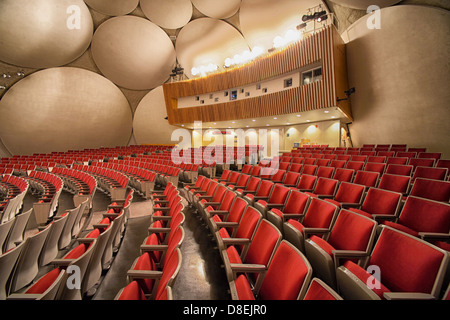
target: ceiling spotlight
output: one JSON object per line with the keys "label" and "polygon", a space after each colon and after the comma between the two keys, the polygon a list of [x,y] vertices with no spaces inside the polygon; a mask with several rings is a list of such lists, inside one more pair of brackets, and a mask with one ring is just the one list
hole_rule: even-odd
{"label": "ceiling spotlight", "polygon": [[6,88],[6,86],[2,85],[0,85],[0,90],[5,90]]}
{"label": "ceiling spotlight", "polygon": [[2,77],[5,78],[11,78],[11,75],[7,74],[3,73],[5,74],[2,74]]}
{"label": "ceiling spotlight", "polygon": [[319,22],[327,19],[327,12],[324,10],[316,12],[313,14],[307,14],[302,16],[302,20],[303,22],[307,22],[311,20],[315,20],[319,21]]}
{"label": "ceiling spotlight", "polygon": [[22,77],[25,75],[23,71],[20,71],[16,73],[17,76]]}

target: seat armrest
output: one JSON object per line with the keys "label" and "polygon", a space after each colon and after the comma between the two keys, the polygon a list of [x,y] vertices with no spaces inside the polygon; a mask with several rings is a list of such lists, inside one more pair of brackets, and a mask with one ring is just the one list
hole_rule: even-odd
{"label": "seat armrest", "polygon": [[339,267],[340,263],[338,262],[342,259],[360,258],[364,258],[368,256],[369,254],[364,251],[352,250],[332,250],[332,251],[334,258],[335,268]]}
{"label": "seat armrest", "polygon": [[259,272],[264,272],[268,269],[267,268],[265,265],[259,264],[245,264],[231,263],[230,266],[233,272],[237,273],[248,272],[252,273]]}
{"label": "seat armrest", "polygon": [[36,300],[42,297],[42,294],[35,294],[19,293],[15,293],[6,297],[6,300]]}
{"label": "seat armrest", "polygon": [[441,233],[423,232],[419,232],[419,235],[421,239],[426,240],[435,240],[446,241],[450,239],[450,234],[446,233]]}
{"label": "seat armrest", "polygon": [[222,238],[222,242],[226,245],[243,245],[248,244],[250,243],[250,239],[244,238]]}
{"label": "seat armrest", "polygon": [[407,292],[384,292],[383,295],[386,300],[434,300],[436,299],[433,295],[424,293],[419,293],[411,292],[413,293]]}
{"label": "seat armrest", "polygon": [[141,244],[140,249],[142,252],[157,251],[167,251],[168,247],[168,245],[142,245]]}
{"label": "seat armrest", "polygon": [[303,230],[303,232],[305,236],[305,238],[307,238],[311,235],[319,234],[320,235],[324,235],[329,233],[331,231],[327,228],[306,228],[306,226]]}
{"label": "seat armrest", "polygon": [[131,278],[132,279],[157,279],[161,278],[162,274],[163,274],[162,271],[146,270],[134,270],[132,269],[127,271],[127,276]]}

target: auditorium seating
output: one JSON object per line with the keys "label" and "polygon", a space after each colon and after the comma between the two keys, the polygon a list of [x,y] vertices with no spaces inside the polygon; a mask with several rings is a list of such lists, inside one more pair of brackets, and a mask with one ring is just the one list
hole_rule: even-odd
{"label": "auditorium seating", "polygon": [[377,222],[373,220],[345,209],[341,209],[327,239],[326,240],[314,234],[304,241],[304,244],[306,256],[311,264],[315,274],[333,288],[336,288],[336,279],[335,270],[340,264],[342,260],[356,259],[357,264],[364,264],[372,247],[375,237]]}
{"label": "auditorium seating", "polygon": [[393,299],[439,299],[442,285],[449,258],[448,252],[442,250],[422,240],[387,226],[383,226],[379,237],[370,255],[370,260],[363,266],[359,266],[350,260],[346,262],[336,270],[338,289],[344,299],[357,300],[362,299],[366,300]]}
{"label": "auditorium seating", "polygon": [[263,272],[258,278],[258,283],[252,288],[249,283],[247,277],[243,274],[239,275],[235,280],[230,282],[231,295],[233,300],[253,300],[257,299],[264,300],[293,300],[302,299],[305,294],[312,276],[312,269],[308,261],[302,253],[287,241],[283,240],[277,248],[275,253],[267,269],[263,266],[244,265],[241,269],[235,271],[246,272]]}
{"label": "auditorium seating", "polygon": [[[220,177],[214,176],[212,167],[204,162],[200,165],[174,164],[170,159],[170,153],[139,155],[122,154],[106,157],[88,156],[75,160],[72,167],[49,162],[39,168],[42,172],[60,177],[65,191],[80,195],[95,192],[92,182],[87,190],[81,177],[94,179],[98,188],[107,194],[112,190],[105,187],[120,177],[128,179],[123,196],[112,199],[101,221],[94,223],[94,231],[110,232],[114,220],[130,210],[129,204],[124,206],[124,200],[132,199],[134,191],[153,203],[148,237],[141,245],[141,254],[148,253],[157,271],[159,261],[163,261],[176,228],[183,224],[186,214],[197,213],[206,224],[223,256],[225,267],[224,271],[229,280],[235,299],[236,282],[245,288],[249,280],[248,298],[264,299],[264,274],[269,275],[267,267],[262,268],[263,255],[248,256],[250,252],[260,252],[267,244],[266,259],[272,242],[262,243],[261,239],[270,240],[272,231],[264,233],[260,229],[263,225],[277,232],[277,244],[283,239],[304,254],[304,260],[312,266],[312,275],[317,278],[304,282],[303,293],[294,298],[318,300],[350,298],[340,292],[339,281],[329,281],[330,276],[321,274],[315,257],[308,253],[304,243],[313,241],[329,243],[341,215],[353,212],[383,230],[388,225],[436,247],[448,248],[448,204],[450,196],[447,161],[437,154],[424,153],[419,157],[420,151],[399,151],[409,149],[380,146],[378,150],[367,148],[306,148],[285,153],[281,156],[256,163],[225,167]],[[95,265],[87,263],[84,288],[74,295],[54,289],[60,285],[52,280],[62,281],[66,275],[63,268],[58,268],[13,293],[7,299],[25,299],[28,293],[28,299],[84,299],[87,292],[98,284],[98,272],[88,271]],[[46,249],[57,238],[54,226],[63,225],[61,236],[71,233],[66,246],[60,247],[58,242],[58,252],[74,249],[83,238],[78,238],[85,230],[81,220],[82,214],[69,214],[78,210],[76,206],[62,215],[48,217],[40,229],[50,228],[39,257],[55,255]],[[21,218],[19,206],[11,216],[10,225],[0,225],[8,231],[0,239],[3,243],[3,255],[17,244],[24,246],[24,240],[9,241],[17,220]],[[130,282],[116,298],[129,291],[133,299],[147,299],[141,288],[143,279],[130,277]],[[337,268],[341,265],[354,267],[349,263],[355,261],[354,257],[341,257],[340,252],[331,250],[331,259]],[[126,221],[118,219],[117,230],[108,247],[115,251]],[[144,194],[138,182],[146,173],[155,177],[154,184]],[[171,287],[167,286],[152,294],[154,299],[173,299]],[[37,180],[31,179],[26,182],[35,190],[53,192],[49,184],[40,183],[48,189],[39,188]],[[181,195],[188,200],[190,212],[184,210]],[[33,170],[18,171],[24,181]],[[179,168],[176,182],[165,179],[175,172]],[[51,266],[52,259],[48,258],[38,266]],[[111,264],[111,259],[101,268],[104,275]],[[366,249],[361,255],[355,253],[357,258],[369,256]],[[333,184],[325,193],[323,185],[329,182]],[[254,272],[262,272],[258,282],[253,276]],[[180,241],[175,241],[171,249],[180,248]],[[99,260],[94,250],[90,259]],[[101,238],[93,235],[97,244]],[[14,233],[24,236],[23,230]],[[271,168],[278,161],[278,169]],[[442,290],[434,298],[441,298]],[[394,293],[386,298],[397,298]],[[305,180],[309,182],[308,188],[304,186]],[[374,236],[372,241],[376,244],[378,239]],[[319,206],[330,210],[318,210]],[[360,266],[367,268],[363,260]]]}
{"label": "auditorium seating", "polygon": [[[338,213],[338,207],[331,203],[317,198],[312,198],[310,201],[305,213],[296,217],[292,216],[283,223],[283,230],[284,238],[297,247],[301,252],[305,253],[304,244],[305,240],[314,235],[328,239],[329,233]],[[288,218],[291,215],[287,215]]]}

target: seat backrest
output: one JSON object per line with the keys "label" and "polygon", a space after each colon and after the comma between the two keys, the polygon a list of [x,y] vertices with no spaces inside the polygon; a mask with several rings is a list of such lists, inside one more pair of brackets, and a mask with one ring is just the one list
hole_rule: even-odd
{"label": "seat backrest", "polygon": [[268,202],[271,203],[280,204],[284,204],[289,194],[290,190],[290,189],[282,184],[276,183],[273,188],[270,195]]}
{"label": "seat backrest", "polygon": [[302,223],[304,227],[319,228],[329,228],[334,221],[338,212],[338,207],[331,203],[318,198],[313,197],[303,219]]}
{"label": "seat backrest", "polygon": [[359,161],[348,161],[346,165],[347,170],[348,169],[352,169],[356,171],[361,170],[364,166],[365,162]]}
{"label": "seat backrest", "polygon": [[334,199],[335,200],[342,203],[359,203],[362,199],[365,190],[365,186],[354,183],[346,182],[341,182],[339,186],[335,196]]}
{"label": "seat backrest", "polygon": [[5,300],[7,295],[8,295],[9,291],[7,287],[8,280],[10,277],[21,253],[25,245],[25,242],[21,242],[21,243],[0,255],[0,300]]}
{"label": "seat backrest", "polygon": [[447,234],[450,232],[450,204],[413,196],[409,196],[406,200],[399,217],[398,222],[418,232],[442,233]]}
{"label": "seat backrest", "polygon": [[318,167],[317,165],[307,164],[306,163],[303,167],[302,174],[316,175],[316,174]]}
{"label": "seat backrest", "polygon": [[175,280],[178,274],[181,267],[182,259],[181,251],[178,247],[171,255],[170,257],[168,256],[163,268],[162,272],[162,276],[159,282],[155,295],[155,299],[158,299],[163,293],[166,289],[167,286],[171,286]]}
{"label": "seat backrest", "polygon": [[252,239],[252,238],[257,226],[262,219],[262,214],[258,210],[251,206],[247,206],[243,214],[241,219],[237,230],[235,236],[237,238]]}
{"label": "seat backrest", "polygon": [[375,187],[377,184],[380,175],[378,172],[366,171],[358,170],[356,173],[353,183],[363,185],[367,187]]}
{"label": "seat backrest", "polygon": [[256,193],[257,196],[264,196],[268,197],[269,196],[271,191],[275,184],[271,181],[267,180],[261,180],[261,182]]}
{"label": "seat backrest", "polygon": [[405,194],[408,192],[411,178],[408,176],[397,175],[389,174],[384,174],[381,178],[379,183],[378,188],[388,190]]}
{"label": "seat backrest", "polygon": [[245,189],[245,190],[252,191],[256,191],[261,181],[261,178],[257,177],[251,176]]}
{"label": "seat backrest", "polygon": [[[291,171],[300,173],[302,169],[303,164],[301,163],[295,163],[294,160],[289,169]],[[299,158],[293,158],[296,159],[301,159]]]}
{"label": "seat backrest", "polygon": [[341,182],[345,181],[346,182],[351,182],[353,178],[355,171],[352,169],[340,168],[336,168],[332,178],[337,180]]}
{"label": "seat backrest", "polygon": [[219,210],[224,210],[228,211],[231,207],[235,198],[236,198],[236,194],[232,191],[228,190],[226,190],[225,194],[222,199],[219,208]]}
{"label": "seat backrest", "polygon": [[329,178],[319,177],[315,186],[313,193],[320,196],[334,196],[335,193],[337,189],[339,182],[338,180],[333,179]]}
{"label": "seat backrest", "polygon": [[283,181],[283,184],[292,186],[296,186],[298,182],[299,176],[300,178],[300,173],[297,172],[287,171]]}
{"label": "seat backrest", "polygon": [[374,220],[356,213],[341,208],[335,223],[332,228],[328,243],[336,249],[339,250],[356,250],[368,252],[372,246],[377,226],[377,222]]}
{"label": "seat backrest", "polygon": [[414,167],[412,165],[402,164],[388,164],[386,169],[385,173],[392,174],[400,175],[411,176],[413,172]]}
{"label": "seat backrest", "polygon": [[384,225],[372,252],[369,264],[379,266],[382,277],[381,283],[393,292],[415,292],[432,294],[438,300],[449,258],[449,256],[447,252],[420,239]]}
{"label": "seat backrest", "polygon": [[237,182],[240,175],[240,172],[236,171],[232,171],[228,177],[227,182],[231,184],[235,184]]}
{"label": "seat backrest", "polygon": [[14,220],[14,224],[11,229],[7,239],[6,240],[4,245],[4,249],[5,251],[9,250],[14,247],[15,247],[15,243],[23,242],[25,230],[31,215],[33,209],[29,209],[29,210],[20,214],[16,216]]}
{"label": "seat backrest", "polygon": [[292,190],[288,197],[288,198],[284,207],[283,210],[284,213],[298,214],[302,214],[305,210],[309,204],[310,202],[311,197],[305,193],[301,192],[297,190]]}
{"label": "seat backrest", "polygon": [[414,169],[419,166],[424,167],[433,167],[435,163],[435,159],[429,158],[410,158],[408,164],[408,165],[412,165]]}
{"label": "seat backrest", "polygon": [[247,207],[248,203],[240,197],[236,197],[236,198],[232,205],[230,209],[230,212],[227,219],[228,222],[239,222],[241,219],[244,212]]}
{"label": "seat backrest", "polygon": [[236,187],[242,187],[240,188],[246,187],[249,181],[250,177],[250,175],[249,174],[245,174],[241,173],[236,183]]}
{"label": "seat backrest", "polygon": [[317,180],[317,176],[306,174],[301,174],[297,187],[299,190],[303,191],[313,190],[316,182]]}
{"label": "seat backrest", "polygon": [[[148,252],[145,252],[137,258],[131,269],[135,270],[156,271],[157,269],[155,263]],[[139,284],[139,286],[145,294],[151,294],[152,291],[154,286],[155,280],[150,278],[151,279],[138,279],[134,280]]]}
{"label": "seat backrest", "polygon": [[38,275],[39,267],[38,259],[45,241],[47,237],[50,230],[50,224],[44,229],[29,237],[25,241],[26,245],[22,251],[17,264],[16,268],[14,272],[14,276],[11,281],[11,291],[15,292],[19,290],[27,285]]}
{"label": "seat backrest", "polygon": [[333,176],[335,168],[333,167],[319,166],[316,175],[319,177],[330,178]]}
{"label": "seat backrest", "polygon": [[402,197],[401,193],[394,192],[377,188],[370,188],[365,198],[361,207],[361,210],[371,214],[390,215],[396,215],[398,212],[401,203]]}
{"label": "seat backrest", "polygon": [[430,179],[422,178],[416,178],[410,192],[410,195],[429,199],[438,201],[449,202],[450,200],[450,182],[446,181]]}
{"label": "seat backrest", "polygon": [[216,189],[213,196],[212,201],[213,202],[221,202],[224,196],[227,191],[227,188],[223,185],[219,184]]}
{"label": "seat backrest", "polygon": [[243,262],[251,264],[261,264],[267,266],[282,238],[281,232],[271,223],[267,220],[263,219],[258,226],[252,241],[245,254],[245,258]]}
{"label": "seat backrest", "polygon": [[308,261],[302,253],[287,241],[283,240],[277,248],[262,282],[259,292],[259,297],[263,300],[295,300],[303,297],[305,293],[312,275],[312,268]]}
{"label": "seat backrest", "polygon": [[417,166],[414,171],[412,181],[419,177],[437,180],[445,180],[447,173],[448,169],[447,168],[427,167]]}

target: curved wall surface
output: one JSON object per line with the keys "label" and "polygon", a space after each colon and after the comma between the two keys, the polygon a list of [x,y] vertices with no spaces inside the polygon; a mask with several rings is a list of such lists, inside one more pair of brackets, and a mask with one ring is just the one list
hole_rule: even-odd
{"label": "curved wall surface", "polygon": [[356,91],[351,97],[352,111],[355,120],[350,127],[353,143],[357,147],[365,143],[401,143],[413,147],[428,147],[429,151],[443,152],[445,157],[450,157],[448,138],[450,134],[448,123],[450,100],[450,66],[449,62],[450,42],[450,12],[430,7],[405,5],[380,9],[380,29],[368,29],[367,24],[368,16],[363,17],[352,25],[342,36],[347,43],[347,52],[348,74],[350,87],[355,87]]}
{"label": "curved wall surface", "polygon": [[120,90],[109,80],[93,72],[77,68],[63,67],[61,68],[52,68],[37,72],[16,83],[3,97],[0,103],[0,118],[2,122],[0,129],[0,136],[6,148],[13,154],[50,153],[54,151],[66,151],[70,149],[76,150],[104,146],[126,145],[131,136],[132,126],[132,116],[128,101]]}

